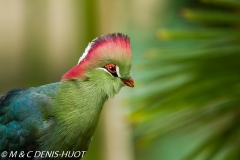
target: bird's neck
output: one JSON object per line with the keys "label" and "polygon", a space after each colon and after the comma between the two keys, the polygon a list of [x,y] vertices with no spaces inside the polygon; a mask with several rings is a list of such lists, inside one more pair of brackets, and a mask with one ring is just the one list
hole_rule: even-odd
{"label": "bird's neck", "polygon": [[[52,144],[49,146],[43,146],[50,150],[57,150],[61,151],[72,150],[87,150],[89,144],[92,136],[97,126],[99,118],[103,105],[107,98],[106,94],[102,94],[100,90],[98,90],[94,84],[87,82],[82,83],[77,80],[70,80],[61,82],[61,86],[59,88],[58,93],[56,97],[54,105],[55,123],[53,127],[45,136],[50,142],[45,145]],[[57,145],[63,143],[65,145]]]}
{"label": "bird's neck", "polygon": [[[91,133],[95,130],[102,108],[104,104],[107,99],[107,95],[102,93],[93,83],[88,83],[90,82],[86,81],[82,83],[78,80],[72,80],[68,81],[65,81],[60,89],[59,100],[56,102],[60,104],[54,107],[59,107],[58,112],[60,119],[64,121],[64,123],[69,123],[69,126],[77,127],[75,128],[70,128],[74,130],[79,130],[79,127],[87,132]],[[64,101],[60,100],[64,98]]]}

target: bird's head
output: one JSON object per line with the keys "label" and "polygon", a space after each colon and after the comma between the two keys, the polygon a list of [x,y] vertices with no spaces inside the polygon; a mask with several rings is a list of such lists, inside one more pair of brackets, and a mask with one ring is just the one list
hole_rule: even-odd
{"label": "bird's head", "polygon": [[134,87],[134,82],[131,76],[131,71],[132,57],[129,37],[123,34],[119,33],[115,33],[111,34],[107,34],[97,38],[90,42],[82,56],[79,60],[77,65],[70,70],[65,74],[63,75],[62,80],[79,79],[81,80],[88,79],[100,80],[106,83],[113,84],[118,84],[118,86],[122,86],[126,85],[130,87]]}

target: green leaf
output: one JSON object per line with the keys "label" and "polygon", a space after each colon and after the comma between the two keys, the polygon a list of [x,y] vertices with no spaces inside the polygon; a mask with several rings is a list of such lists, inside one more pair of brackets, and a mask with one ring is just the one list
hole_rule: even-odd
{"label": "green leaf", "polygon": [[229,12],[218,10],[197,10],[189,9],[185,9],[181,11],[183,17],[189,20],[196,22],[203,22],[207,24],[224,24],[228,25],[235,24],[240,22],[240,15],[238,12],[234,13],[235,12]]}

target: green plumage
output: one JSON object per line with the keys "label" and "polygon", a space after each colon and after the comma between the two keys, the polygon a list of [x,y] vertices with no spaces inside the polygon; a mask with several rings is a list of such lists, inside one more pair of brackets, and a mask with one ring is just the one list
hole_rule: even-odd
{"label": "green plumage", "polygon": [[[109,97],[113,97],[119,91],[123,84],[120,80],[113,77],[109,77],[109,74],[98,69],[92,71],[87,74],[87,80],[84,81],[76,79],[77,80],[70,80],[61,82],[61,85],[58,90],[53,106],[53,111],[55,119],[55,125],[50,127],[51,131],[50,132],[46,131],[44,133],[40,140],[42,148],[49,150],[65,151],[70,150],[77,150],[75,151],[87,150],[93,134],[96,128],[102,108],[104,103]],[[58,145],[62,143],[65,145]],[[49,141],[45,141],[46,138]],[[98,81],[95,80],[97,77]],[[57,137],[53,135],[58,135]]]}

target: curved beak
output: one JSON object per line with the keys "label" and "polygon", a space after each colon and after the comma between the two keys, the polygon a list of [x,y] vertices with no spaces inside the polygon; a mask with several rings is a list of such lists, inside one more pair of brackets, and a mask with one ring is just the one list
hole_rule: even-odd
{"label": "curved beak", "polygon": [[130,79],[121,79],[124,84],[130,87],[134,87],[134,81],[132,77],[128,78]]}

